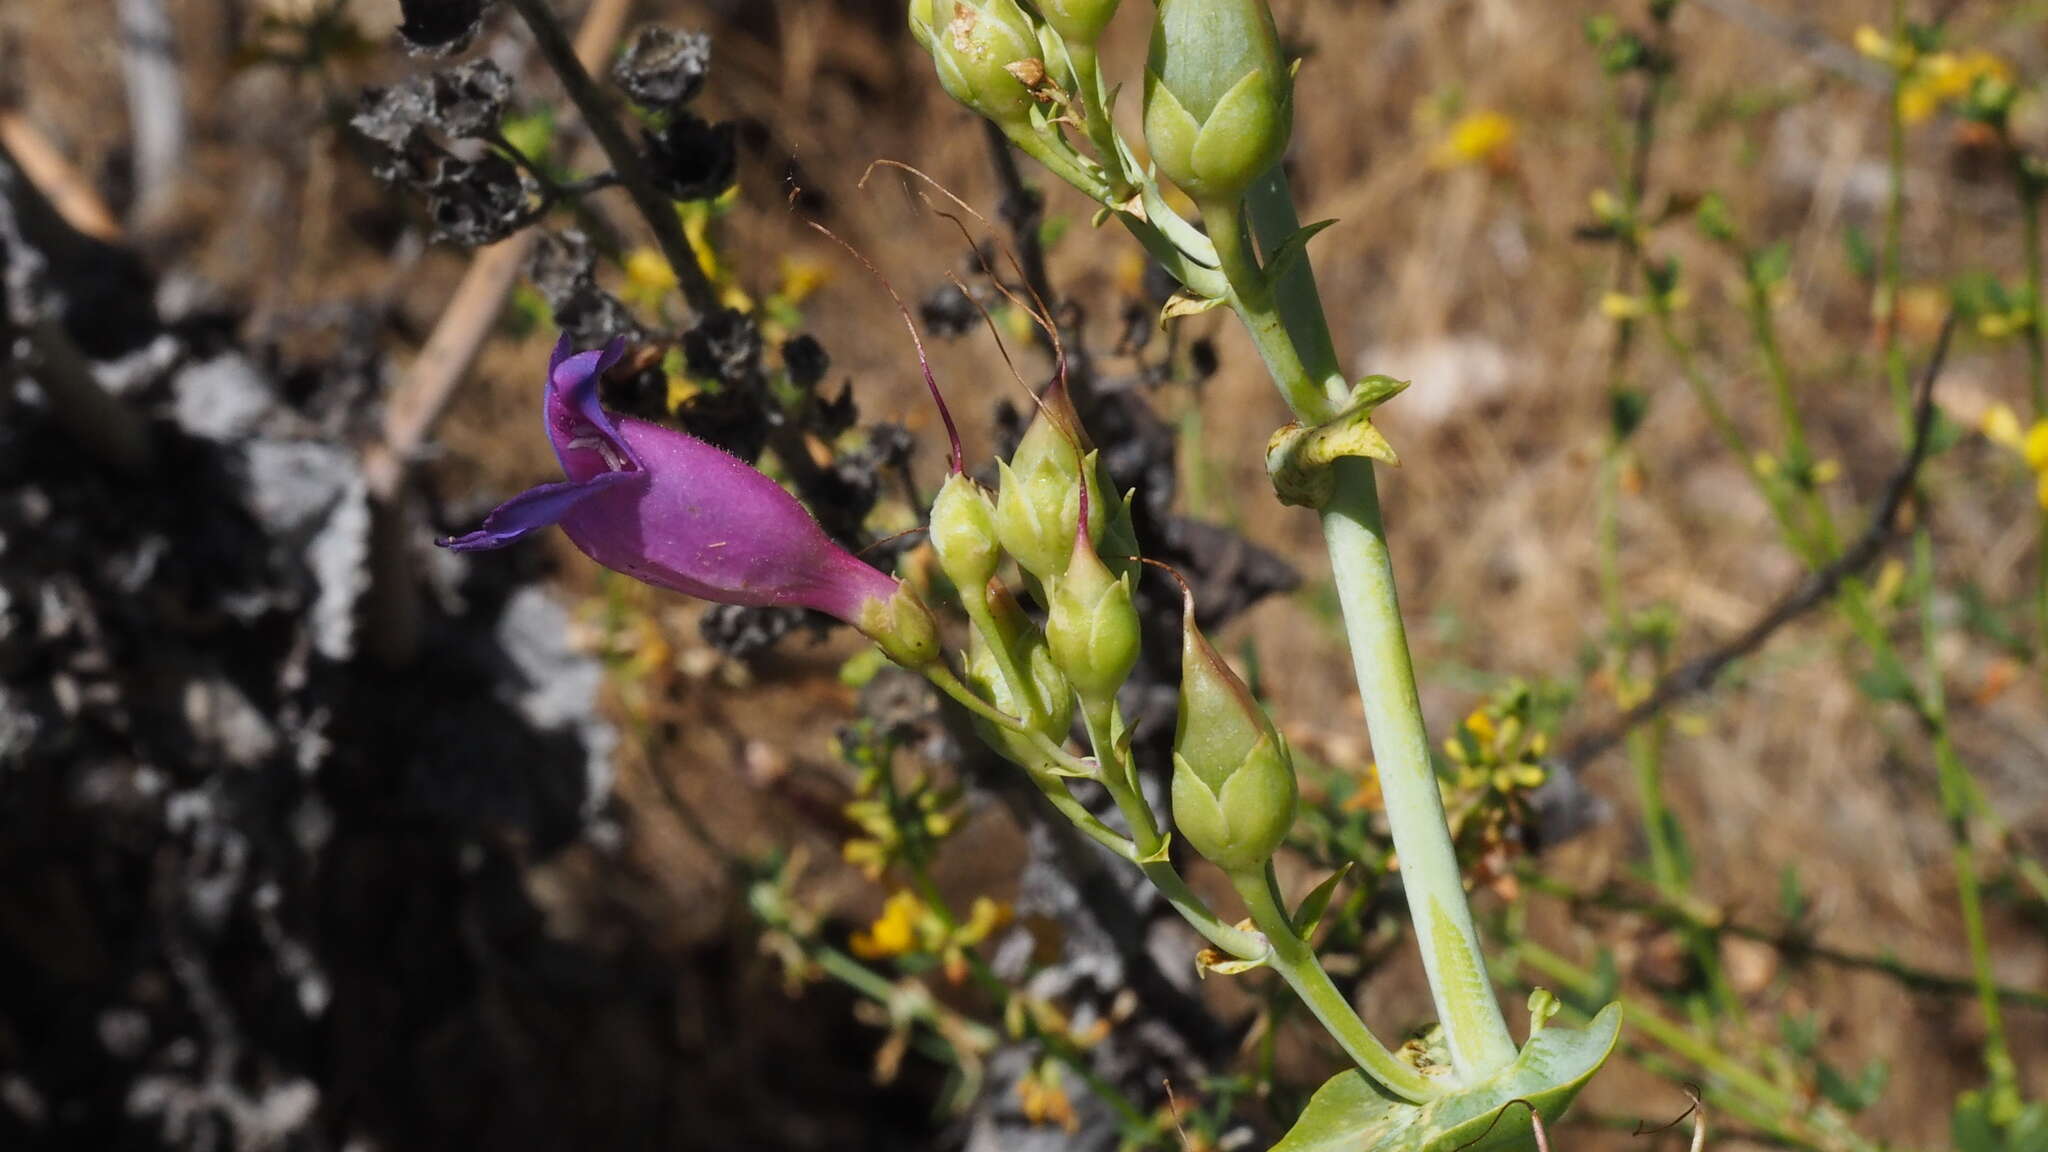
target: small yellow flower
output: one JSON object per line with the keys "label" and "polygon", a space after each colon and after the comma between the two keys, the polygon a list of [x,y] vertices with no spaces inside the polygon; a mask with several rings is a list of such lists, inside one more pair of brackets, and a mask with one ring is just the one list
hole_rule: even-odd
{"label": "small yellow flower", "polygon": [[1854,32],[1854,46],[1859,53],[1868,58],[1892,64],[1895,59],[1895,50],[1891,41],[1874,27],[1870,25],[1862,25]]}
{"label": "small yellow flower", "polygon": [[783,302],[792,306],[801,305],[831,280],[831,272],[826,266],[816,261],[784,256],[780,264],[780,286],[778,294]]}
{"label": "small yellow flower", "polygon": [[918,897],[907,891],[897,891],[885,901],[883,912],[866,931],[854,933],[850,941],[850,948],[856,956],[865,959],[880,959],[908,954],[917,948],[919,923],[925,915],[925,907]]}
{"label": "small yellow flower", "polygon": [[1379,774],[1376,763],[1366,765],[1355,788],[1342,805],[1343,810],[1350,812],[1381,810],[1384,806],[1384,798],[1381,787]]}
{"label": "small yellow flower", "polygon": [[2039,420],[2026,433],[2020,450],[2029,467],[2038,473],[2048,473],[2048,420]]}
{"label": "small yellow flower", "polygon": [[1938,53],[1920,59],[1899,94],[1902,115],[1908,123],[1920,123],[1946,105],[1967,97],[1980,79],[2011,83],[2012,70],[2004,60],[1988,52],[1973,50],[1962,54]]}
{"label": "small yellow flower", "polygon": [[959,930],[956,941],[963,945],[971,946],[985,940],[989,934],[1009,923],[1012,917],[1012,911],[1009,905],[984,896],[978,896],[973,900],[967,921]]}
{"label": "small yellow flower", "polygon": [[1519,790],[1531,790],[1541,785],[1547,777],[1546,771],[1539,765],[1531,763],[1514,763],[1497,769],[1493,775],[1492,784],[1495,790],[1504,793]]}
{"label": "small yellow flower", "polygon": [[1019,1079],[1016,1086],[1020,1108],[1027,1122],[1039,1126],[1055,1124],[1069,1133],[1078,1131],[1079,1121],[1068,1096],[1060,1082],[1060,1073],[1056,1066],[1044,1066]]}
{"label": "small yellow flower", "polygon": [[1454,122],[1431,154],[1431,166],[1441,169],[1482,164],[1497,170],[1508,165],[1518,129],[1515,121],[1503,114],[1489,110],[1480,110],[1464,115]]}
{"label": "small yellow flower", "polygon": [[1832,458],[1822,460],[1815,464],[1812,470],[1812,481],[1818,485],[1829,485],[1839,479],[1842,473],[1842,468],[1839,460]]}
{"label": "small yellow flower", "polygon": [[641,246],[633,249],[626,254],[623,264],[627,281],[621,294],[628,303],[647,311],[656,311],[664,298],[677,289],[678,281],[673,270],[662,255],[651,247]]}
{"label": "small yellow flower", "polygon": [[1894,557],[1886,560],[1880,568],[1872,589],[1873,599],[1880,604],[1888,603],[1895,598],[1903,586],[1905,577],[1905,566],[1898,558]]}
{"label": "small yellow flower", "polygon": [[2007,405],[2000,403],[1987,408],[1980,420],[1980,431],[1989,441],[2014,451],[2023,451],[2025,434],[2015,412]]}
{"label": "small yellow flower", "polygon": [[1641,318],[1647,311],[1645,300],[1641,297],[1615,292],[1609,292],[1603,295],[1600,305],[1601,312],[1608,318],[1617,320]]}

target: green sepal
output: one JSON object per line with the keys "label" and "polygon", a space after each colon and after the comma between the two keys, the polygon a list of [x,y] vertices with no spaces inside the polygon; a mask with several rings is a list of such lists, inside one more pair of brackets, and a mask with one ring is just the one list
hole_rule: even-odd
{"label": "green sepal", "polygon": [[929,538],[941,568],[963,596],[978,595],[997,572],[1003,556],[995,525],[995,505],[993,497],[971,478],[957,472],[947,477],[933,503],[929,515]]}
{"label": "green sepal", "polygon": [[1188,182],[1199,182],[1194,173],[1194,153],[1202,128],[1165,83],[1148,68],[1144,81],[1143,132],[1156,168],[1185,189]]}
{"label": "green sepal", "polygon": [[1085,702],[1112,702],[1140,656],[1140,623],[1133,604],[1131,581],[1112,573],[1083,535],[1076,543],[1067,572],[1051,581],[1045,633],[1048,648],[1056,663]]}
{"label": "green sepal", "polygon": [[1235,201],[1251,183],[1270,171],[1285,152],[1291,128],[1289,87],[1284,80],[1276,84],[1271,74],[1261,68],[1247,73],[1219,100],[1198,134],[1190,159],[1190,169],[1195,178],[1194,187],[1175,177],[1189,195],[1197,198],[1214,197]]}
{"label": "green sepal", "polygon": [[1309,941],[1326,912],[1337,889],[1352,869],[1354,862],[1347,860],[1344,865],[1316,886],[1304,899],[1292,916],[1294,931],[1305,942]]}
{"label": "green sepal", "polygon": [[[1269,283],[1277,284],[1286,274],[1291,266],[1304,257],[1309,241],[1319,233],[1335,224],[1337,220],[1329,219],[1307,225],[1299,229],[1281,241],[1268,258],[1264,270]],[[1386,377],[1369,377],[1368,379],[1391,379]]]}
{"label": "green sepal", "polygon": [[1219,786],[1211,783],[1183,754],[1175,753],[1170,793],[1175,827],[1197,852],[1227,872],[1263,868],[1293,825],[1298,789],[1286,744],[1271,734],[1263,734],[1235,768],[1226,769]]}
{"label": "green sepal", "polygon": [[1531,1038],[1513,1063],[1480,1083],[1418,1105],[1388,1095],[1364,1073],[1355,1069],[1338,1074],[1317,1090],[1295,1125],[1270,1152],[1495,1152],[1534,1146],[1528,1110],[1532,1108],[1548,1122],[1554,1121],[1612,1051],[1619,1037],[1621,1007],[1610,1003],[1583,1029],[1546,1028]]}
{"label": "green sepal", "polygon": [[894,662],[906,668],[915,669],[925,667],[938,659],[940,654],[936,620],[908,585],[901,585],[888,601],[870,597],[862,606],[855,626]]}

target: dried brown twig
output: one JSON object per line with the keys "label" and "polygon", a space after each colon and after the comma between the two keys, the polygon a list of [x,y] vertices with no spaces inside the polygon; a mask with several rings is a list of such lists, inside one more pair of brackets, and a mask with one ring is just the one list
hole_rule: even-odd
{"label": "dried brown twig", "polygon": [[1815,607],[1830,600],[1844,582],[1873,563],[1891,539],[1928,451],[1934,412],[1933,396],[1935,384],[1945,361],[1956,319],[1952,311],[1945,321],[1919,382],[1912,436],[1906,454],[1892,474],[1864,533],[1833,561],[1815,571],[1735,637],[1693,659],[1658,680],[1649,695],[1606,726],[1579,737],[1560,753],[1559,761],[1575,769],[1617,746],[1632,729],[1658,716],[1679,701],[1701,693],[1713,686],[1730,665],[1762,647],[1774,634]]}

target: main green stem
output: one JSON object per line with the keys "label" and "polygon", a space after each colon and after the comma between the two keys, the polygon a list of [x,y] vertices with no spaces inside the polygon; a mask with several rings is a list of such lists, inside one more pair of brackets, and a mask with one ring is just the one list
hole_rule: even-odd
{"label": "main green stem", "polygon": [[[1334,491],[1321,517],[1412,922],[1455,1069],[1464,1084],[1476,1083],[1512,1063],[1517,1052],[1487,977],[1484,956],[1468,905],[1430,756],[1371,461],[1346,457],[1334,464]],[[1237,306],[1284,395],[1306,419],[1325,415],[1347,390],[1305,252],[1270,291],[1246,293],[1246,280],[1265,286],[1264,270],[1223,263]],[[1278,169],[1251,190],[1251,212],[1263,244],[1269,251],[1300,227],[1286,179]],[[1218,237],[1219,256],[1232,247]],[[1269,311],[1246,315],[1263,302]]]}

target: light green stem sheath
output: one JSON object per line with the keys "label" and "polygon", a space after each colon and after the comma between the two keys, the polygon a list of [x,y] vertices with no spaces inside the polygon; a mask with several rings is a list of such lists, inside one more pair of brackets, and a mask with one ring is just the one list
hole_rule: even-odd
{"label": "light green stem sheath", "polygon": [[1295,933],[1290,919],[1275,895],[1269,873],[1265,870],[1236,873],[1231,877],[1252,918],[1271,943],[1272,955],[1268,961],[1353,1060],[1376,1081],[1393,1093],[1414,1102],[1425,1102],[1445,1090],[1399,1060],[1363,1026],[1349,1002],[1343,997],[1317,959],[1312,948]]}
{"label": "light green stem sheath", "polygon": [[1371,462],[1348,457],[1336,462],[1336,490],[1322,521],[1409,909],[1436,1005],[1457,1071],[1466,1083],[1475,1083],[1510,1063],[1517,1053],[1485,974],[1484,959],[1467,902],[1430,755],[1387,548]]}
{"label": "light green stem sheath", "polygon": [[[1344,458],[1334,464],[1335,488],[1322,522],[1411,917],[1439,1016],[1461,1081],[1475,1083],[1512,1062],[1517,1052],[1486,975],[1485,959],[1468,906],[1431,759],[1386,542],[1372,464],[1363,458]],[[1298,391],[1338,398],[1346,388],[1306,253],[1282,277],[1274,299],[1289,306],[1280,327],[1286,355],[1267,355],[1268,366],[1291,362],[1303,373],[1292,388],[1280,381],[1291,400]],[[1253,187],[1251,211],[1268,250],[1299,228],[1286,177],[1279,169]],[[1247,322],[1256,339],[1270,329]]]}

